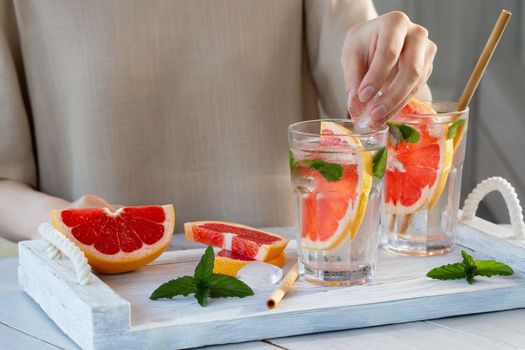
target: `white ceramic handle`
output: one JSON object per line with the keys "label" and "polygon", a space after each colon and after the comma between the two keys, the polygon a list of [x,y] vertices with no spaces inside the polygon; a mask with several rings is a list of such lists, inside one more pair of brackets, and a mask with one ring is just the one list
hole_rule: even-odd
{"label": "white ceramic handle", "polygon": [[463,209],[462,220],[469,220],[474,217],[480,202],[488,193],[495,191],[499,191],[502,195],[506,203],[510,218],[510,222],[513,230],[513,234],[512,238],[519,239],[525,239],[525,224],[523,218],[522,208],[515,190],[509,182],[503,178],[499,177],[491,177],[479,183],[473,191],[469,195],[465,202]]}
{"label": "white ceramic handle", "polygon": [[90,283],[92,275],[90,266],[83,252],[72,242],[66,237],[55,229],[50,223],[42,223],[39,227],[39,233],[49,245],[47,251],[50,258],[55,259],[59,258],[61,253],[67,257],[68,257],[74,266],[77,277],[77,282],[82,285],[86,285]]}

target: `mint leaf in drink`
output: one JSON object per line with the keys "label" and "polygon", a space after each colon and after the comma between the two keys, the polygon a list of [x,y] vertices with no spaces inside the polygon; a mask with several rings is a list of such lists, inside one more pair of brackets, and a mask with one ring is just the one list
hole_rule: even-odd
{"label": "mint leaf in drink", "polygon": [[387,151],[386,147],[384,147],[380,149],[374,154],[372,161],[373,167],[372,172],[374,177],[381,179],[384,175],[386,170],[387,156]]}
{"label": "mint leaf in drink", "polygon": [[442,280],[448,280],[465,278],[472,285],[475,276],[481,276],[490,277],[498,275],[506,276],[511,275],[514,273],[511,267],[503,263],[492,260],[474,260],[466,251],[462,250],[461,253],[464,261],[456,263],[444,265],[434,268],[427,273],[427,277]]}
{"label": "mint leaf in drink", "polygon": [[204,254],[201,258],[199,264],[196,266],[194,276],[197,286],[202,285],[204,288],[208,284],[212,276],[213,272],[214,262],[215,257],[212,246],[208,246]]}
{"label": "mint leaf in drink", "polygon": [[434,268],[427,273],[426,276],[432,278],[432,279],[447,280],[464,278],[466,275],[463,263],[455,263],[453,264],[449,264]]}
{"label": "mint leaf in drink", "polygon": [[342,176],[343,172],[343,168],[340,164],[327,162],[321,159],[315,158],[317,159],[311,159],[303,160],[303,163],[309,167],[318,170],[325,179],[330,182],[334,182],[339,181]]}
{"label": "mint leaf in drink", "polygon": [[204,307],[208,304],[209,298],[236,297],[242,297],[249,296],[254,294],[253,290],[243,282],[233,277],[221,274],[217,274],[213,273],[214,262],[215,258],[212,246],[208,246],[195,269],[194,276],[183,276],[165,283],[160,286],[151,294],[150,299],[155,300],[163,298],[172,298],[179,295],[186,296],[193,293],[200,306]]}
{"label": "mint leaf in drink", "polygon": [[295,157],[292,151],[290,149],[289,151],[289,165],[291,170],[295,169],[296,163]]}
{"label": "mint leaf in drink", "polygon": [[418,131],[414,128],[405,124],[393,121],[389,121],[386,123],[389,127],[397,129],[403,138],[403,140],[407,142],[408,143],[416,143],[420,140],[420,135]]}
{"label": "mint leaf in drink", "polygon": [[452,123],[449,127],[447,131],[447,139],[451,139],[454,138],[457,132],[459,127],[463,125],[465,123],[465,119],[458,119]]}
{"label": "mint leaf in drink", "polygon": [[179,295],[186,296],[192,294],[196,292],[196,287],[194,278],[190,276],[184,276],[182,277],[168,281],[160,286],[151,294],[150,299],[155,300],[162,298],[171,298]]}
{"label": "mint leaf in drink", "polygon": [[504,276],[512,275],[514,273],[513,269],[509,266],[503,263],[492,260],[475,260],[477,275],[488,277],[499,275]]}
{"label": "mint leaf in drink", "polygon": [[250,296],[254,294],[253,290],[246,284],[238,279],[228,275],[214,273],[211,279],[209,289],[210,293],[210,297],[214,298],[229,297],[241,297]]}

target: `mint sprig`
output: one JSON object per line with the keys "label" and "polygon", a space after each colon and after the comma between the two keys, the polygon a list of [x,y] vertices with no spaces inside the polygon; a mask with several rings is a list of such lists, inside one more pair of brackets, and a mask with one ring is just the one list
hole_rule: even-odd
{"label": "mint sprig", "polygon": [[372,159],[372,165],[373,167],[372,172],[374,177],[381,179],[384,175],[386,170],[387,158],[387,149],[388,148],[384,147],[380,149],[379,149],[374,155]]}
{"label": "mint sprig", "polygon": [[318,158],[313,159],[308,159],[301,161],[310,168],[318,170],[325,179],[330,182],[334,182],[339,181],[342,176],[343,172],[343,168],[340,164],[336,163],[327,162]]}
{"label": "mint sprig", "polygon": [[290,149],[289,152],[289,166],[291,171],[293,171],[296,165],[296,162],[295,157],[292,151]]}
{"label": "mint sprig", "polygon": [[186,296],[193,294],[201,306],[207,306],[209,298],[240,297],[240,298],[254,294],[253,290],[243,282],[234,277],[222,274],[213,273],[214,262],[215,258],[212,247],[209,245],[195,269],[194,276],[183,276],[165,283],[160,286],[151,294],[150,299],[155,300],[163,298],[172,298],[179,295]]}
{"label": "mint sprig", "polygon": [[465,119],[458,119],[452,123],[448,128],[447,133],[447,139],[451,139],[454,138],[459,128],[460,127],[465,123]]}
{"label": "mint sprig", "polygon": [[405,142],[409,143],[416,143],[420,140],[420,135],[418,131],[414,128],[405,124],[394,121],[389,121],[386,123],[390,128],[394,128],[398,130],[402,137]]}
{"label": "mint sprig", "polygon": [[461,253],[464,261],[458,263],[443,265],[435,268],[429,271],[426,276],[433,279],[446,280],[451,280],[465,278],[471,285],[474,281],[474,276],[481,276],[490,277],[498,275],[505,276],[511,275],[514,273],[511,267],[503,263],[493,260],[474,260],[466,251],[462,250]]}

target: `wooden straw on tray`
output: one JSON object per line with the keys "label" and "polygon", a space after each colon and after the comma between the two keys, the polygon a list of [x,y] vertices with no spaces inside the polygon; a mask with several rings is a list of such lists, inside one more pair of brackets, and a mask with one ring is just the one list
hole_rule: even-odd
{"label": "wooden straw on tray", "polygon": [[284,296],[293,285],[298,277],[298,263],[295,263],[294,265],[285,277],[284,277],[279,286],[271,295],[267,300],[266,304],[269,309],[272,309],[278,306],[278,305]]}
{"label": "wooden straw on tray", "polygon": [[489,62],[495,50],[512,15],[510,11],[504,9],[502,10],[496,23],[485,45],[485,46],[469,79],[458,102],[456,111],[463,111],[469,104]]}

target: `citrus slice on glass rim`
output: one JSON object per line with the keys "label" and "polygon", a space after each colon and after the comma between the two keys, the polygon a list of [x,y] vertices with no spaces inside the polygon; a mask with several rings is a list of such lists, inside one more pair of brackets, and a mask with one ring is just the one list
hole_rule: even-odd
{"label": "citrus slice on glass rim", "polygon": [[172,205],[165,205],[161,206],[124,207],[112,212],[107,208],[69,209],[59,210],[53,210],[51,214],[53,227],[76,244],[85,255],[93,269],[99,272],[110,274],[132,271],[147,264],[157,258],[167,247],[172,237],[175,219],[175,213]]}
{"label": "citrus slice on glass rim", "polygon": [[419,132],[420,138],[418,142],[410,144],[405,141],[398,145],[388,144],[388,158],[385,179],[385,211],[391,214],[406,215],[411,214],[427,205],[431,208],[437,203],[445,187],[452,163],[453,155],[453,139],[447,139],[449,123],[440,123],[434,122],[433,118],[429,117],[428,123],[424,121],[410,124],[410,114],[415,115],[420,114],[427,115],[436,114],[436,111],[426,104],[416,99],[412,99],[407,105],[400,110],[399,115],[407,114],[398,121],[407,123]]}
{"label": "citrus slice on glass rim", "polygon": [[353,162],[342,163],[343,172],[341,178],[337,181],[328,181],[315,169],[305,167],[301,169],[300,176],[315,181],[314,190],[301,196],[300,200],[301,212],[301,246],[308,249],[319,250],[328,250],[337,248],[346,239],[355,239],[365,214],[369,195],[372,185],[372,158],[369,152],[364,151],[363,147],[358,137],[356,137],[344,126],[324,120],[321,124],[321,147],[328,148],[348,148],[344,151],[354,152]]}

